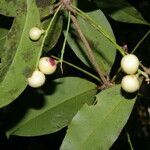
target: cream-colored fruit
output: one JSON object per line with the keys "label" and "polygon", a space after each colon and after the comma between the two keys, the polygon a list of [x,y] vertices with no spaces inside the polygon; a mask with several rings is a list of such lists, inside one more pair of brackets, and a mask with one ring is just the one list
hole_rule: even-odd
{"label": "cream-colored fruit", "polygon": [[39,70],[43,73],[47,75],[49,75],[55,72],[55,71],[57,67],[57,61],[55,59],[48,57],[42,57],[39,62]]}
{"label": "cream-colored fruit", "polygon": [[125,56],[124,56],[121,61],[121,67],[123,71],[127,74],[135,74],[137,71],[139,67],[139,62],[138,58],[134,55],[133,54],[129,54]]}
{"label": "cream-colored fruit", "polygon": [[43,30],[42,30],[37,27],[34,27],[30,29],[29,34],[30,39],[34,41],[39,40],[43,32]]}
{"label": "cream-colored fruit", "polygon": [[40,87],[44,84],[46,79],[44,74],[41,72],[37,70],[33,72],[32,76],[27,79],[28,83],[28,85],[34,88],[36,88]]}
{"label": "cream-colored fruit", "polygon": [[136,76],[137,75],[127,75],[124,77],[123,78],[121,82],[121,86],[123,90],[129,93],[132,93],[137,91],[138,89],[139,91],[140,85],[140,84]]}

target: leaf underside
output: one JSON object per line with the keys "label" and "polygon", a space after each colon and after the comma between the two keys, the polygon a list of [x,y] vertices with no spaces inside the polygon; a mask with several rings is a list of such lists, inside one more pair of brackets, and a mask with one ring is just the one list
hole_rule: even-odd
{"label": "leaf underside", "polygon": [[39,12],[34,0],[27,0],[27,1],[23,3],[20,7],[20,11],[14,20],[13,24],[6,38],[6,41],[4,47],[5,51],[2,55],[0,67],[0,107],[2,107],[8,104],[17,98],[24,89],[26,88],[27,84],[27,77],[29,77],[35,68],[36,66],[37,61],[41,52],[41,40],[40,40],[36,42],[31,41],[28,35],[30,29],[35,26],[39,26],[40,28],[40,17]]}
{"label": "leaf underside", "polygon": [[[73,117],[77,112],[83,105],[85,103],[91,104],[93,103],[96,92],[96,85],[86,80],[80,78],[72,77],[66,77],[64,78],[57,79],[52,82],[49,83],[51,88],[49,90],[50,94],[43,96],[43,99],[38,98],[34,100],[38,102],[38,101],[42,100],[44,104],[42,108],[38,109],[34,109],[32,108],[28,109],[21,121],[13,127],[9,128],[6,135],[33,136],[42,135],[52,133],[57,131],[68,125]],[[26,99],[25,98],[24,102],[20,102],[22,106],[23,107],[19,106],[13,110],[12,115],[8,120],[8,125],[13,123],[14,119],[15,117],[16,119],[16,114],[22,110],[23,110],[24,104]],[[9,119],[11,119],[10,121],[9,123]]]}
{"label": "leaf underside", "polygon": [[[83,32],[88,42],[92,49],[96,60],[99,66],[99,67],[104,74],[108,74],[114,62],[116,55],[116,50],[113,44],[105,37],[99,32],[95,29],[86,21],[79,17],[78,18],[78,19],[81,29]],[[91,66],[90,62],[87,58],[86,51],[87,51],[85,47],[81,41],[80,38],[74,30],[72,29],[70,32],[70,33],[67,40],[69,45],[77,56],[81,59],[83,63],[84,63],[88,66]],[[111,38],[115,40],[115,38],[113,34],[113,32],[109,23],[104,15],[101,10],[96,10],[98,11],[95,11],[87,13],[97,24],[103,27],[103,29],[105,29],[107,33]]]}
{"label": "leaf underside", "polygon": [[103,0],[99,1],[96,1],[98,7],[104,11],[104,12],[115,20],[117,21],[129,23],[141,24],[150,25],[142,16],[134,7],[127,2],[127,0]]}
{"label": "leaf underside", "polygon": [[72,121],[70,125],[65,138],[60,149],[63,150],[108,150],[112,145],[115,141],[119,135],[122,129],[126,123],[132,110],[133,106],[135,102],[135,98],[131,99],[127,99],[121,95],[120,89],[120,85],[118,86],[119,85],[112,87],[101,92],[96,96],[97,100],[97,104],[94,106],[90,106],[84,105],[75,116]]}

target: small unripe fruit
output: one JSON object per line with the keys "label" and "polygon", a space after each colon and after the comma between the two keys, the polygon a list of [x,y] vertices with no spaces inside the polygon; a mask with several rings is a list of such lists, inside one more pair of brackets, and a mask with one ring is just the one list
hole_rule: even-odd
{"label": "small unripe fruit", "polygon": [[35,41],[39,40],[41,36],[41,35],[45,32],[37,27],[32,27],[34,28],[31,28],[29,32],[29,36],[31,40]]}
{"label": "small unripe fruit", "polygon": [[55,72],[55,71],[57,67],[57,61],[55,59],[48,57],[42,57],[39,62],[39,70],[43,73],[47,75],[49,75]]}
{"label": "small unripe fruit", "polygon": [[36,88],[40,87],[44,84],[46,79],[44,74],[41,72],[37,70],[33,72],[32,76],[27,79],[28,83],[28,85],[34,88]]}
{"label": "small unripe fruit", "polygon": [[131,93],[135,92],[140,88],[140,84],[136,76],[137,75],[127,75],[122,79],[121,84],[121,86],[123,90],[129,93]]}
{"label": "small unripe fruit", "polygon": [[139,65],[140,64],[138,59],[135,55],[131,54],[127,54],[129,55],[124,56],[121,61],[121,67],[123,71],[127,74],[135,74],[137,72]]}

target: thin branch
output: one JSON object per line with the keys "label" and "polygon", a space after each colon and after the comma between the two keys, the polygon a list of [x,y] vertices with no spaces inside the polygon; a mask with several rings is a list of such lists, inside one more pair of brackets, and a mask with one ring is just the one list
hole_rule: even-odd
{"label": "thin branch", "polygon": [[89,60],[99,75],[103,83],[107,85],[108,82],[104,75],[99,68],[99,67],[97,63],[93,54],[93,52],[90,46],[81,30],[80,25],[79,25],[77,20],[72,14],[71,16],[71,20],[72,20],[79,35],[81,39],[87,50],[86,53],[89,59]]}
{"label": "thin branch", "polygon": [[142,38],[137,44],[132,51],[133,54],[143,42],[150,33],[150,29]]}
{"label": "thin branch", "polygon": [[[100,79],[96,76],[89,72],[73,64],[67,61],[63,60],[62,62],[80,71],[93,78],[97,80],[98,81],[100,81]],[[50,56],[58,60],[59,60],[61,59],[55,56]]]}
{"label": "thin branch", "polygon": [[57,3],[52,6],[53,8],[54,9],[55,9],[61,5],[62,3],[62,1],[61,1]]}
{"label": "thin branch", "polygon": [[[51,27],[56,17],[62,6],[61,4],[57,9],[52,18],[46,30],[41,44],[41,48],[45,47],[44,46],[45,41],[47,37],[49,30]],[[40,58],[41,54],[40,52],[38,57]],[[38,66],[38,63],[40,62],[37,62],[36,66]]]}
{"label": "thin branch", "polygon": [[81,16],[85,21],[87,21],[97,30],[101,33],[112,43],[113,43],[116,48],[122,55],[123,56],[125,56],[126,53],[125,52],[122,48],[122,47],[118,45],[114,39],[110,36],[109,35],[102,26],[97,24],[95,21],[82,11],[76,7],[72,5],[70,6],[73,8],[67,8],[71,10],[73,9],[76,10],[72,12],[79,14],[77,15]]}
{"label": "thin branch", "polygon": [[127,132],[126,131],[127,137],[128,142],[130,146],[130,149],[133,150],[134,150],[132,144],[129,133]]}
{"label": "thin branch", "polygon": [[[97,30],[101,33],[109,40],[113,43],[116,48],[122,55],[123,56],[125,56],[127,54],[123,49],[122,47],[118,45],[114,39],[110,36],[109,35],[101,25],[99,25],[91,18],[81,10],[76,7],[72,5],[71,6],[69,5],[65,5],[66,8],[73,13],[74,13],[74,15],[78,14],[80,16],[86,21],[87,21]],[[146,34],[139,42],[135,47],[132,52],[132,53],[135,52],[135,51],[141,44],[148,35],[150,33],[150,29]],[[94,66],[101,78],[104,83],[108,83],[108,82],[105,77],[103,79],[103,73],[101,77],[101,71],[99,72],[98,70],[100,69],[97,70],[97,66],[93,65]],[[147,71],[148,73],[149,75],[149,67]],[[116,77],[117,76],[115,76],[113,80],[113,82]],[[137,71],[142,72],[140,69]],[[92,59],[91,63],[93,61]],[[81,38],[82,39],[83,42],[83,39]],[[80,36],[81,37],[81,34]]]}
{"label": "thin branch", "polygon": [[61,49],[61,53],[60,64],[61,62],[60,67],[63,74],[63,70],[62,63],[65,50],[66,42],[67,42],[67,38],[69,30],[70,24],[70,13],[69,11],[68,18],[67,29],[65,34],[65,38],[63,44],[62,51]]}

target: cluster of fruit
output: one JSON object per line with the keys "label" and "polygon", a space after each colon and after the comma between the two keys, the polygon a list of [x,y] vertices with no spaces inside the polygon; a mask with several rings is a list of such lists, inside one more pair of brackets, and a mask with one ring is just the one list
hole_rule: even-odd
{"label": "cluster of fruit", "polygon": [[[124,76],[121,82],[122,89],[127,92],[130,93],[136,92],[139,89],[140,85],[140,84],[136,75],[135,74],[137,71],[139,67],[139,63],[140,64],[138,59],[135,55],[131,54],[127,54],[129,55],[124,56],[121,61],[121,66],[122,70],[127,74],[125,77]],[[55,72],[55,71],[57,67],[57,61],[52,58],[48,57],[44,57],[39,60],[39,67],[38,65],[39,70],[35,70],[32,75],[32,76],[28,78],[28,83],[31,87],[36,88],[42,86],[45,82],[45,75],[49,75]],[[44,32],[45,31],[36,27],[34,27],[30,30],[29,35],[30,39],[34,41],[35,41],[39,40],[41,36]]]}
{"label": "cluster of fruit", "polygon": [[[45,75],[49,75],[54,73],[57,67],[57,61],[54,59],[50,57],[44,57],[40,58],[38,66],[38,70],[37,68],[32,74],[32,76],[27,79],[28,83],[28,85],[34,88],[36,88],[40,87],[44,84],[46,79]],[[34,41],[39,40],[41,36],[44,32],[44,31],[36,27],[34,27],[30,30],[29,35],[30,39]]]}
{"label": "cluster of fruit", "polygon": [[137,71],[139,67],[140,62],[139,61],[137,57],[133,54],[128,54],[122,58],[121,63],[121,67],[122,69],[127,75],[123,77],[122,81],[121,82],[121,86],[123,90],[129,93],[132,93],[137,91],[140,87],[140,83],[139,83],[137,75],[135,74]]}

